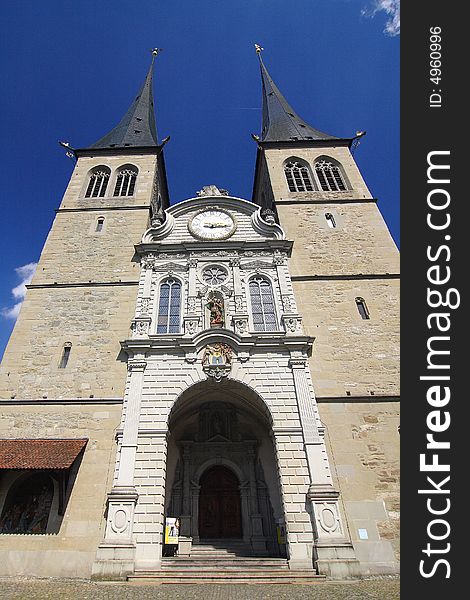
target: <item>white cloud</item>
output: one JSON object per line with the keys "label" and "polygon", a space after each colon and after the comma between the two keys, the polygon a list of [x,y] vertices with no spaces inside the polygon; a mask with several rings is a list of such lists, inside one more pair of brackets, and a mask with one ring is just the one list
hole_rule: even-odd
{"label": "white cloud", "polygon": [[374,0],[373,6],[368,9],[363,9],[362,14],[366,16],[374,17],[378,12],[385,12],[388,17],[385,26],[384,33],[385,33],[391,36],[396,36],[400,34],[400,0]]}
{"label": "white cloud", "polygon": [[37,267],[37,263],[29,263],[14,269],[21,280],[19,284],[12,289],[12,294],[15,299],[19,301],[9,308],[5,308],[1,309],[1,313],[4,318],[11,319],[16,319],[20,309],[26,293],[26,287],[31,281]]}

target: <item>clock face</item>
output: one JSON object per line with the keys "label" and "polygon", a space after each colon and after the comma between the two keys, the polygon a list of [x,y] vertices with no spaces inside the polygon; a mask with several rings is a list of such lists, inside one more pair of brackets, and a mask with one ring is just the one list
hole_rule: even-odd
{"label": "clock face", "polygon": [[205,210],[195,215],[189,223],[188,227],[191,234],[198,238],[206,240],[217,240],[229,238],[235,232],[236,226],[234,218],[227,212],[223,210],[214,208]]}

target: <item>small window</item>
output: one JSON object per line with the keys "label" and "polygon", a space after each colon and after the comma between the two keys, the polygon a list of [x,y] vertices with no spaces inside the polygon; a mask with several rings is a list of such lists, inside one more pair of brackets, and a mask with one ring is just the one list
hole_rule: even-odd
{"label": "small window", "polygon": [[104,223],[104,217],[99,217],[97,220],[95,231],[97,232],[101,232],[103,231]]}
{"label": "small window", "polygon": [[85,198],[96,197],[104,197],[108,184],[111,171],[108,167],[104,166],[99,166],[94,169],[91,173],[87,188],[85,194]]}
{"label": "small window", "polygon": [[59,364],[59,368],[63,369],[66,368],[70,356],[72,344],[68,342],[64,344],[61,359]]}
{"label": "small window", "polygon": [[113,197],[124,196],[133,196],[134,194],[135,187],[137,175],[137,168],[130,165],[127,165],[118,171]]}
{"label": "small window", "polygon": [[329,227],[332,228],[336,228],[336,222],[333,215],[330,213],[326,213],[325,216],[325,218]]}
{"label": "small window", "polygon": [[303,162],[291,160],[285,164],[284,169],[287,182],[290,192],[298,192],[313,191],[314,188],[310,172],[308,166]]}
{"label": "small window", "polygon": [[366,320],[370,319],[370,315],[366,304],[364,299],[358,296],[355,300],[358,311],[362,319]]}
{"label": "small window", "polygon": [[319,159],[315,163],[315,172],[322,191],[344,191],[347,189],[343,175],[340,166],[327,157]]}

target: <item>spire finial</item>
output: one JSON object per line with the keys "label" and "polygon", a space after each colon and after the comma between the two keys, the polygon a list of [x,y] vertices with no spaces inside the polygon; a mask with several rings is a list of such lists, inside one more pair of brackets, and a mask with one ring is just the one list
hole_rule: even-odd
{"label": "spire finial", "polygon": [[163,51],[163,48],[160,48],[156,47],[152,49],[151,50],[152,56],[155,57],[162,51]]}
{"label": "spire finial", "polygon": [[261,53],[261,52],[265,49],[258,44],[256,43],[254,44],[255,48],[257,54],[260,55]]}

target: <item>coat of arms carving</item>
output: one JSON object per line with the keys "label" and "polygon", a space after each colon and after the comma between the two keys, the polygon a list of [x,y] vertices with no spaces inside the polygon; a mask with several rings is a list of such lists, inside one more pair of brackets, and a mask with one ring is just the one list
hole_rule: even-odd
{"label": "coat of arms carving", "polygon": [[222,378],[227,377],[231,369],[232,349],[228,344],[217,342],[212,344],[208,344],[204,349],[202,360],[202,365],[206,374],[218,382],[222,380]]}

